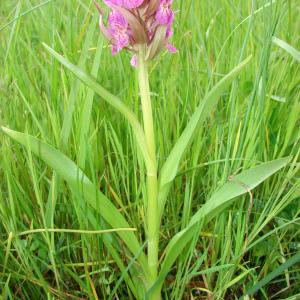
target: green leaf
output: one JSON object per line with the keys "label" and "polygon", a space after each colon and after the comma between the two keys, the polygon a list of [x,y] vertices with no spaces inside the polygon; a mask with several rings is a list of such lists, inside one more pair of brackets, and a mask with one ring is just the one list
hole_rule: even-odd
{"label": "green leaf", "polygon": [[291,158],[289,157],[263,163],[258,166],[245,171],[234,177],[215,193],[212,196],[198,211],[191,219],[187,227],[175,235],[168,244],[165,253],[165,257],[162,264],[157,285],[161,283],[167,274],[178,256],[188,243],[197,233],[200,222],[205,222],[211,219],[222,210],[232,203],[232,199],[249,192],[276,172],[287,165]]}
{"label": "green leaf", "polygon": [[[2,127],[3,132],[19,143],[30,148],[30,150],[43,160],[48,165],[58,173],[69,185],[72,190],[83,197],[91,207],[98,211],[107,223],[113,228],[129,228],[130,226],[115,206],[111,202],[89,179],[81,170],[77,165],[66,156],[51,146],[29,135],[8,129],[9,128]],[[127,246],[134,256],[140,253],[141,246],[133,232],[120,232],[117,233]],[[145,255],[142,253],[137,257],[146,275],[147,273],[147,264]]]}
{"label": "green leaf", "polygon": [[246,292],[246,295],[252,295],[258,291],[260,289],[282,273],[289,268],[300,261],[300,252],[299,252],[293,256],[286,261],[286,262],[282,264],[277,268],[257,283],[251,288]]}
{"label": "green leaf", "polygon": [[143,156],[146,166],[151,166],[152,163],[151,158],[148,152],[146,145],[145,135],[142,127],[135,115],[120,99],[112,94],[96,82],[96,80],[87,74],[80,68],[74,65],[47,45],[43,43],[43,46],[62,64],[69,70],[87,86],[100,96],[104,100],[118,111],[125,117],[131,126],[138,144],[140,150]]}
{"label": "green leaf", "polygon": [[159,207],[160,215],[162,215],[168,193],[170,189],[172,182],[176,176],[178,172],[180,160],[181,160],[183,156],[189,145],[192,141],[196,131],[200,124],[204,122],[211,112],[216,105],[220,96],[223,92],[232,82],[249,62],[251,60],[251,56],[242,62],[229,73],[207,94],[194,113],[186,127],[173,148],[170,153],[167,159],[162,168],[161,173],[159,179]]}
{"label": "green leaf", "polygon": [[283,49],[292,56],[299,62],[300,62],[300,52],[296,49],[294,48],[284,41],[278,38],[274,37],[273,36],[272,42]]}

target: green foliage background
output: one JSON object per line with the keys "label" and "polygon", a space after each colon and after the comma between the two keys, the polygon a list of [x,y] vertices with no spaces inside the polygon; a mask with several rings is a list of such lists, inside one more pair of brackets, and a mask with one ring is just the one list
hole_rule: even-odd
{"label": "green foliage background", "polygon": [[[300,68],[299,59],[300,39],[300,5],[298,0],[259,1],[241,0],[174,0],[177,11],[173,43],[181,50],[175,55],[164,54],[152,64],[150,78],[154,111],[159,162],[161,166],[186,124],[208,90],[244,58],[252,54],[252,61],[220,99],[217,108],[206,123],[199,128],[195,139],[180,165],[180,172],[167,200],[160,241],[162,254],[171,237],[186,226],[194,212],[224,183],[234,179],[236,174],[260,163],[292,155],[291,164],[250,193],[238,199],[235,204],[201,228],[201,232],[179,257],[165,284],[163,299],[237,299],[252,288],[255,299],[298,299],[300,291],[300,266],[297,260],[284,269],[279,267],[299,253],[300,197],[299,155],[300,151]],[[19,1],[0,0],[0,124],[33,135],[57,148],[78,164],[100,189],[119,209],[132,227],[137,228],[137,235],[141,241],[145,235],[142,229],[145,219],[143,197],[144,167],[130,128],[124,119],[49,55],[41,43],[44,42],[95,77],[103,86],[123,100],[137,115],[141,116],[136,73],[130,66],[127,52],[112,58],[107,43],[97,29],[98,16],[92,2],[87,0]],[[19,236],[21,232],[39,228],[59,228],[89,230],[90,226],[85,214],[80,211],[77,198],[56,174],[26,148],[10,140],[0,133],[0,287],[2,299],[119,299],[130,299],[131,294],[100,234],[72,233],[30,233]],[[262,286],[257,284],[273,271],[275,275]],[[286,42],[297,52],[275,41],[274,37]],[[95,213],[99,230],[104,227],[99,215]],[[82,103],[90,103],[86,109],[91,111],[90,122]],[[124,251],[124,261],[128,262]]]}

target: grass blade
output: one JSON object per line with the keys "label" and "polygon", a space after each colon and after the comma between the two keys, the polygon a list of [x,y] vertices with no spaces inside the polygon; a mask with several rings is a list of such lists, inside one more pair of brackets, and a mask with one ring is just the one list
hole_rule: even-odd
{"label": "grass blade", "polygon": [[[60,149],[64,152],[67,147],[69,143],[69,139],[71,134],[71,130],[73,121],[73,116],[77,101],[78,101],[78,96],[81,84],[81,82],[76,78],[72,81],[69,98],[69,102],[67,110],[64,112],[64,116],[61,133]],[[78,63],[79,67],[83,68],[88,58],[89,49],[92,43],[94,33],[98,19],[96,15],[93,18],[88,30],[87,30],[85,39],[84,43]]]}
{"label": "grass blade", "polygon": [[294,48],[284,41],[276,37],[273,37],[272,42],[283,49],[292,56],[299,62],[300,62],[300,52],[296,49]]}
{"label": "grass blade", "polygon": [[[91,121],[93,101],[94,99],[94,90],[89,89],[85,98],[82,108],[82,112],[80,118],[80,131],[79,146],[78,163],[80,167],[84,170],[85,166],[86,154],[86,143],[89,129]],[[101,56],[102,54],[103,42],[102,38],[99,38],[96,51],[94,60],[91,72],[92,76],[96,76],[100,65]]]}
{"label": "grass blade", "polygon": [[0,28],[0,32],[15,22],[22,17],[27,15],[28,14],[29,14],[35,10],[40,8],[48,4],[54,0],[48,0],[46,1],[41,3],[24,12],[21,14],[20,14],[7,23],[1,26]]}

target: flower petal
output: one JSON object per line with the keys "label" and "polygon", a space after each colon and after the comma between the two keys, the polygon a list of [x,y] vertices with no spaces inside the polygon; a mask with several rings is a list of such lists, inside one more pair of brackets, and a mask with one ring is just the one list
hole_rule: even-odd
{"label": "flower petal", "polygon": [[169,43],[167,43],[166,46],[167,50],[171,53],[177,53],[178,51],[178,49],[173,45]]}
{"label": "flower petal", "polygon": [[136,8],[142,5],[145,0],[124,0],[123,4],[123,8],[124,7],[128,9],[131,9]]}
{"label": "flower petal", "polygon": [[123,6],[123,0],[104,0],[104,2],[108,7],[113,8],[115,6]]}
{"label": "flower petal", "polygon": [[135,69],[138,65],[138,60],[137,55],[133,55],[130,62],[131,63],[131,67],[132,65]]}
{"label": "flower petal", "polygon": [[155,18],[158,23],[164,25],[170,25],[173,21],[174,17],[174,13],[171,8],[170,5],[171,4],[169,0],[162,0],[156,12]]}

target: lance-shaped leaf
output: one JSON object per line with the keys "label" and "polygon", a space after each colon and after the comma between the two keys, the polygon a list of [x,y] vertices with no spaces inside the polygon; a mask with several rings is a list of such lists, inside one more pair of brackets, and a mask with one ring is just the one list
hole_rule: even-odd
{"label": "lance-shaped leaf", "polygon": [[[30,148],[30,150],[34,153],[61,176],[68,184],[72,190],[78,193],[86,200],[89,205],[99,212],[105,221],[113,228],[129,228],[130,226],[119,211],[112,203],[89,179],[75,163],[62,153],[53,147],[32,136],[3,127],[2,128],[3,132],[19,143]],[[134,256],[140,253],[141,246],[133,232],[124,232],[119,231],[118,234],[127,246]],[[141,253],[138,258],[145,274],[147,274],[147,262],[144,253]]]}
{"label": "lance-shaped leaf", "polygon": [[165,277],[168,273],[178,256],[186,246],[197,234],[200,222],[203,225],[217,215],[221,211],[231,204],[233,199],[239,196],[249,192],[276,172],[287,165],[291,159],[291,157],[284,158],[264,163],[258,166],[245,171],[235,176],[221,188],[216,192],[212,196],[197,212],[191,219],[187,227],[175,235],[170,241],[165,251],[165,257],[162,263],[160,273],[158,279],[153,288],[161,285]]}
{"label": "lance-shaped leaf", "polygon": [[182,158],[189,145],[192,141],[196,131],[200,124],[203,123],[215,106],[216,106],[218,99],[223,92],[232,82],[249,62],[251,60],[251,56],[242,62],[229,73],[207,94],[194,113],[186,127],[171,151],[167,159],[162,168],[161,173],[159,179],[159,208],[160,216],[162,215],[168,193],[170,189],[172,182],[176,176],[178,171],[180,161]]}
{"label": "lance-shaped leaf", "polygon": [[42,45],[62,64],[84,83],[96,93],[109,104],[119,111],[127,120],[131,126],[135,136],[137,143],[145,161],[146,166],[151,166],[152,162],[149,154],[147,149],[146,144],[144,132],[142,127],[135,115],[120,99],[109,92],[96,82],[97,81],[87,74],[80,68],[74,65],[54,50],[45,44]]}

